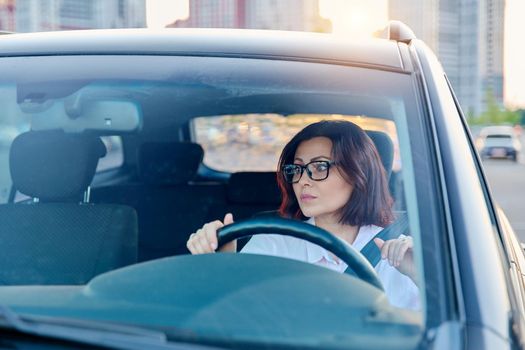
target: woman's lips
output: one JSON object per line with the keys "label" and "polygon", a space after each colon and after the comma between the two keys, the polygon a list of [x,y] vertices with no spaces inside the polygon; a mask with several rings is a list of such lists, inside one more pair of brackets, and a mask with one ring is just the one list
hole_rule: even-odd
{"label": "woman's lips", "polygon": [[312,195],[306,194],[301,194],[300,199],[302,202],[306,202],[311,201],[317,198],[317,197]]}

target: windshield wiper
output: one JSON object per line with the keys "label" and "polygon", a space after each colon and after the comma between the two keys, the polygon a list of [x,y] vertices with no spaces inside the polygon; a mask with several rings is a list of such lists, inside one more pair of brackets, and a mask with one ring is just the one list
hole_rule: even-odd
{"label": "windshield wiper", "polygon": [[19,315],[6,306],[0,306],[0,328],[15,330],[21,333],[35,336],[55,339],[116,349],[136,350],[149,349],[197,349],[208,350],[217,348],[189,343],[177,343],[169,342],[165,333],[157,331],[136,327],[105,322],[34,315]]}

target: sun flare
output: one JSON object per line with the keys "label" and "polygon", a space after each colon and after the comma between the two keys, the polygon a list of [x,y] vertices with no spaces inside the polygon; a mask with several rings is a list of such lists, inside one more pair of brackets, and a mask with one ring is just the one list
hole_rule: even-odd
{"label": "sun flare", "polygon": [[387,8],[385,0],[371,0],[366,2],[354,0],[320,0],[320,12],[323,17],[328,18],[332,21],[333,34],[336,35],[354,38],[367,38],[372,36],[374,32],[383,28],[387,22]]}

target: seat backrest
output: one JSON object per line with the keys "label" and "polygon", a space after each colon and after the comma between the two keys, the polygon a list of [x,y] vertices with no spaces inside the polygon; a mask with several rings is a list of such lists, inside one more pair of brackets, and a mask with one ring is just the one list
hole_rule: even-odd
{"label": "seat backrest", "polygon": [[387,179],[390,178],[392,171],[394,152],[394,148],[393,143],[391,139],[387,134],[383,132],[370,130],[366,130],[367,135],[369,136],[374,143],[378,152],[385,170],[387,177]]}
{"label": "seat backrest", "polygon": [[186,242],[190,234],[202,226],[209,215],[211,208],[224,205],[225,189],[224,185],[215,183],[196,184],[191,182],[197,172],[203,158],[204,151],[200,145],[192,143],[165,143],[146,143],[141,146],[138,153],[139,183],[121,185],[96,188],[92,189],[92,197],[95,202],[109,203],[120,203],[132,206],[137,210],[139,221],[139,260],[144,261],[173,255],[189,253],[186,247]]}
{"label": "seat backrest", "polygon": [[139,176],[143,184],[150,184],[154,186],[160,186],[185,185],[193,179],[203,159],[204,151],[199,144],[188,142],[173,142],[169,143],[155,142],[141,144],[139,151],[138,159],[139,169]]}
{"label": "seat backrest", "polygon": [[278,209],[281,201],[281,195],[277,185],[276,176],[276,172],[238,172],[231,175],[227,186],[227,203],[225,211],[233,214],[235,219],[242,219],[249,218],[259,212]]}
{"label": "seat backrest", "polygon": [[[232,213],[235,220],[247,219],[265,212],[276,212],[281,202],[281,195],[277,185],[276,176],[276,172],[237,172],[231,174],[227,185],[226,194],[226,201],[223,205],[219,205],[212,208],[210,215],[206,218],[206,222],[223,218],[226,213]],[[237,250],[240,251],[250,238],[248,237],[237,240]]]}
{"label": "seat backrest", "polygon": [[387,176],[389,188],[391,194],[395,200],[394,205],[394,210],[405,210],[406,208],[403,192],[403,184],[401,174],[399,171],[395,172],[392,170],[393,166],[394,150],[393,143],[389,135],[383,132],[367,130],[366,132],[375,144],[384,167]]}
{"label": "seat backrest", "polygon": [[138,233],[136,212],[130,206],[98,205],[80,202],[95,173],[98,159],[105,154],[105,148],[100,138],[87,135],[73,135],[58,131],[32,131],[20,135],[13,141],[10,151],[10,170],[14,187],[23,194],[40,199],[38,203],[21,203],[0,205],[0,236],[3,252],[0,256],[0,284],[84,284],[98,274],[137,262],[137,241]]}

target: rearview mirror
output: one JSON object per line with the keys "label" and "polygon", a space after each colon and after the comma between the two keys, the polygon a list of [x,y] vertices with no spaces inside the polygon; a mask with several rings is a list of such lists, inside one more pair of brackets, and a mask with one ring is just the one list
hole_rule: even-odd
{"label": "rearview mirror", "polygon": [[116,89],[85,87],[68,97],[54,100],[47,100],[43,102],[26,100],[18,105],[22,112],[31,118],[32,130],[40,130],[61,129],[67,132],[78,133],[86,131],[95,131],[109,134],[138,131],[142,125],[142,110],[138,103],[129,99],[125,92]]}

